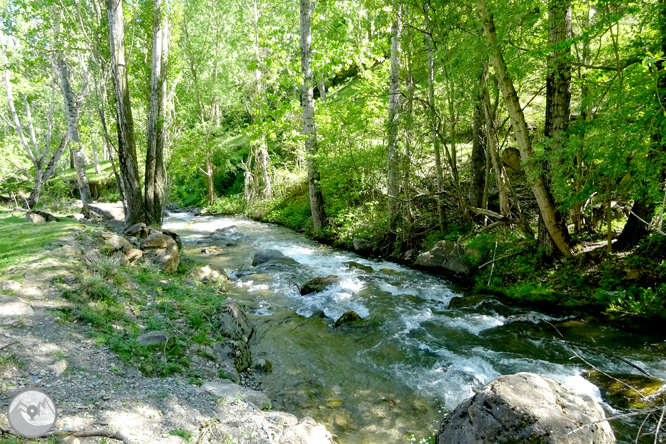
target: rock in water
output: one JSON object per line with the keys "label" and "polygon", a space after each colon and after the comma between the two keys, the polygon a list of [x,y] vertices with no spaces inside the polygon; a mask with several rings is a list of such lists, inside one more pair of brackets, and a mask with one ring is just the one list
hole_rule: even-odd
{"label": "rock in water", "polygon": [[248,342],[252,334],[253,328],[246,314],[236,302],[228,298],[218,313],[217,320],[221,334],[235,341],[239,341]]}
{"label": "rock in water", "polygon": [[480,392],[464,401],[449,415],[442,422],[436,436],[436,442],[442,444],[497,444],[501,443],[524,444],[608,444],[617,442],[600,405],[590,397],[577,393],[557,382],[529,373],[519,373],[514,375],[501,376],[490,383]]}
{"label": "rock in water", "polygon": [[470,269],[463,260],[465,256],[465,252],[463,248],[459,246],[454,242],[448,240],[439,241],[431,250],[419,255],[415,262],[415,266],[427,269],[431,271],[440,272],[458,275],[469,275]]}
{"label": "rock in water", "polygon": [[252,266],[257,266],[268,262],[290,264],[297,264],[298,262],[277,250],[265,250],[255,253],[253,260]]}
{"label": "rock in water", "polygon": [[336,321],[334,325],[336,327],[338,327],[349,324],[362,319],[355,311],[351,310],[350,310],[346,312],[341,316]]}
{"label": "rock in water", "polygon": [[179,255],[177,243],[170,236],[160,233],[154,233],[147,237],[143,242],[141,246],[143,253],[143,259],[148,263],[156,265],[163,271],[167,273],[172,273],[176,271],[179,263]]}
{"label": "rock in water", "polygon": [[663,404],[662,400],[666,398],[666,394],[664,391],[665,382],[657,378],[649,377],[644,375],[632,374],[611,373],[607,374],[596,370],[589,370],[584,372],[584,377],[597,386],[600,390],[603,399],[614,407],[621,408],[628,408],[637,409],[650,407]]}
{"label": "rock in water", "polygon": [[311,293],[320,292],[328,287],[337,283],[341,280],[337,275],[330,275],[326,277],[318,277],[306,282],[300,290],[300,295],[306,295]]}
{"label": "rock in water", "polygon": [[368,273],[371,273],[375,270],[370,266],[364,265],[354,261],[348,261],[342,263],[346,265],[351,269],[359,269],[364,271]]}

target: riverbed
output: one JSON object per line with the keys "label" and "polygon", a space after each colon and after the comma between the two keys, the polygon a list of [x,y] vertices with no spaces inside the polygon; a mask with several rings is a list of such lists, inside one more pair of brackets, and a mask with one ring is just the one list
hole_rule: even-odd
{"label": "riverbed", "polygon": [[[613,352],[643,368],[656,377],[666,378],[666,345],[662,338],[645,333],[621,331],[593,320],[551,316],[534,311],[506,306],[488,297],[472,298],[472,303],[457,309],[449,309],[450,300],[464,295],[451,281],[386,261],[365,259],[353,253],[323,245],[289,229],[236,217],[196,217],[186,213],[172,213],[163,227],[180,233],[187,255],[226,271],[231,279],[227,285],[228,295],[243,305],[257,328],[252,349],[254,358],[272,362],[272,373],[258,375],[262,388],[274,402],[274,408],[313,418],[322,423],[344,444],[409,442],[432,435],[445,413],[499,375],[529,371],[557,381],[601,401],[599,390],[582,376],[590,366],[575,355],[608,372],[632,372],[632,368],[613,358],[585,347],[573,346],[562,339]],[[299,263],[252,267],[252,259],[257,250],[276,249]],[[339,282],[318,293],[303,296],[298,289],[312,278],[338,275]],[[634,421],[612,422],[619,442],[633,442]],[[335,320],[350,309],[357,313],[363,320],[341,327],[334,327]],[[202,247],[217,246],[212,254],[203,254]],[[607,415],[617,414],[607,405]]]}

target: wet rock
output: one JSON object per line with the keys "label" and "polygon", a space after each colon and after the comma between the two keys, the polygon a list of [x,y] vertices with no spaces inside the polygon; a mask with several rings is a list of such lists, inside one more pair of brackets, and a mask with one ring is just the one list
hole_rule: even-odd
{"label": "wet rock", "polygon": [[25,222],[35,223],[58,222],[58,218],[51,214],[46,212],[38,211],[33,210],[26,213]]}
{"label": "wet rock", "polygon": [[450,414],[443,420],[436,435],[436,442],[442,444],[452,443],[461,444],[495,444],[504,443],[527,444],[537,443],[550,444],[608,444],[617,442],[600,405],[590,397],[577,393],[557,382],[529,373],[519,373],[499,377],[474,396],[464,401]]}
{"label": "wet rock", "polygon": [[342,263],[346,265],[351,269],[359,269],[368,273],[372,273],[374,271],[372,267],[370,266],[364,265],[354,261],[348,261]]}
{"label": "wet rock", "polygon": [[223,252],[224,251],[220,248],[215,246],[209,246],[211,247],[207,247],[201,248],[200,252],[203,254],[222,254]]}
{"label": "wet rock", "polygon": [[156,265],[163,271],[167,273],[172,273],[176,271],[179,263],[179,258],[178,247],[176,243],[171,237],[161,233],[155,233],[148,236],[143,242],[141,246],[144,261],[151,264]]}
{"label": "wet rock", "polygon": [[319,309],[314,309],[316,310],[313,310],[310,316],[310,318],[327,318],[327,317],[324,311]]}
{"label": "wet rock", "polygon": [[123,237],[116,235],[112,235],[110,238],[106,239],[103,246],[111,252],[115,252],[120,251],[124,254],[126,254],[133,249],[132,244]]}
{"label": "wet rock", "polygon": [[326,277],[318,277],[311,280],[307,282],[301,287],[300,292],[301,295],[306,295],[311,293],[320,292],[324,290],[328,287],[337,284],[340,280],[339,276],[334,275],[330,275]]}
{"label": "wet rock", "polygon": [[226,245],[228,247],[230,247],[237,246],[236,242],[227,242]]}
{"label": "wet rock", "polygon": [[604,373],[594,370],[589,370],[584,373],[584,377],[597,386],[600,390],[603,399],[614,407],[623,409],[627,408],[638,409],[654,406],[656,402],[664,390],[665,382],[660,379],[636,374]]}
{"label": "wet rock", "polygon": [[114,220],[121,221],[125,221],[125,214],[122,202],[117,202],[115,203],[101,203],[89,204],[84,207],[83,212],[84,216],[89,219],[95,221]]}
{"label": "wet rock", "polygon": [[298,262],[291,258],[285,255],[281,252],[277,250],[265,250],[255,253],[253,259],[252,266],[256,266],[264,264],[270,262],[274,263],[291,264],[298,264]]}
{"label": "wet rock", "polygon": [[248,342],[253,333],[253,327],[247,316],[240,306],[234,300],[227,299],[222,307],[217,314],[216,321],[221,334],[235,341],[239,341]]}
{"label": "wet rock", "polygon": [[221,380],[223,381],[213,381],[203,384],[202,389],[207,393],[218,398],[231,399],[236,398],[240,398],[247,402],[250,402],[260,409],[266,408],[270,408],[271,402],[269,398],[262,392],[242,387],[229,381]]}
{"label": "wet rock", "polygon": [[355,251],[361,254],[368,254],[372,252],[373,251],[373,247],[372,242],[366,239],[357,238],[353,238],[353,246]]}
{"label": "wet rock", "polygon": [[17,291],[21,288],[21,284],[19,282],[12,280],[5,280],[7,281],[3,281],[0,285],[0,288],[4,291]]}
{"label": "wet rock", "polygon": [[131,263],[130,262],[125,254],[121,251],[116,251],[111,255],[111,259],[112,259],[118,263],[118,265],[123,266],[127,266]]}
{"label": "wet rock", "polygon": [[351,310],[349,310],[337,319],[334,325],[336,327],[347,325],[360,320],[362,319],[355,311]]}
{"label": "wet rock", "polygon": [[465,252],[463,247],[459,246],[454,242],[448,240],[444,240],[438,242],[433,249],[419,255],[414,263],[418,267],[427,269],[431,271],[459,275],[469,275],[471,269],[464,263]]}
{"label": "wet rock", "polygon": [[136,340],[137,343],[144,346],[166,346],[168,347],[174,344],[174,339],[169,333],[161,331],[153,331],[140,335]]}
{"label": "wet rock", "polygon": [[455,309],[464,308],[475,307],[481,304],[487,300],[487,296],[483,295],[470,295],[472,296],[457,297],[453,297],[450,301],[448,307],[450,309]]}
{"label": "wet rock", "polygon": [[191,274],[194,279],[201,282],[206,283],[210,282],[212,283],[216,282],[221,278],[222,274],[216,269],[208,265],[203,267],[198,267],[192,270]]}
{"label": "wet rock", "polygon": [[270,361],[263,359],[258,359],[254,365],[254,368],[259,371],[268,374],[268,373],[272,373],[272,364]]}
{"label": "wet rock", "polygon": [[34,316],[34,312],[31,306],[22,299],[17,297],[13,297],[9,298],[0,298],[0,326],[18,326],[24,324]]}

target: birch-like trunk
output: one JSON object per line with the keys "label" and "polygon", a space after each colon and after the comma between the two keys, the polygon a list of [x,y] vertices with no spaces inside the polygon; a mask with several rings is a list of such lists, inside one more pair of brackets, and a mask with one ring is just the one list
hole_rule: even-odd
{"label": "birch-like trunk", "polygon": [[313,92],[314,84],[313,74],[311,66],[312,56],[311,27],[311,19],[312,9],[310,0],[300,0],[300,20],[301,64],[303,77],[302,94],[303,122],[303,132],[306,137],[305,148],[307,155],[308,184],[313,224],[313,230],[316,234],[326,223],[326,216],[320,178],[318,162],[316,158],[317,150],[316,130],[314,116],[314,96]]}
{"label": "birch-like trunk", "polygon": [[57,59],[57,66],[61,83],[61,90],[63,95],[65,112],[69,137],[71,154],[74,161],[77,177],[77,181],[80,193],[81,200],[84,207],[91,203],[91,194],[86,171],[86,164],[79,138],[78,121],[78,107],[71,86],[68,66],[63,55],[59,55]]}
{"label": "birch-like trunk", "polygon": [[118,139],[118,154],[121,174],[125,195],[126,223],[131,224],[141,221],[144,217],[144,208],[140,185],[134,128],[130,96],[128,86],[125,52],[123,12],[123,0],[106,0],[109,29],[111,67],[116,101],[116,111]]}
{"label": "birch-like trunk", "polygon": [[162,207],[164,192],[164,172],[163,153],[166,134],[164,128],[166,113],[167,84],[166,80],[168,59],[169,38],[167,14],[168,6],[168,0],[153,0],[153,38],[151,80],[151,103],[148,120],[147,131],[147,146],[145,172],[145,196],[146,218],[149,223],[158,226],[162,225]]}
{"label": "birch-like trunk", "polygon": [[472,126],[472,150],[470,158],[471,167],[470,168],[470,180],[468,196],[471,207],[481,208],[485,181],[486,138],[483,130],[484,126],[484,115],[481,94],[477,94]]}
{"label": "birch-like trunk", "polygon": [[440,230],[444,231],[445,227],[445,216],[442,201],[442,196],[444,188],[444,177],[441,156],[441,150],[439,138],[437,134],[438,129],[434,88],[434,52],[430,17],[428,16],[429,6],[426,2],[425,9],[426,43],[428,62],[428,103],[430,108],[430,116],[431,134],[435,158],[435,169],[437,189],[437,205]]}
{"label": "birch-like trunk", "polygon": [[387,173],[388,213],[389,224],[391,228],[395,227],[396,221],[399,211],[400,161],[399,142],[400,98],[401,77],[400,79],[401,62],[400,58],[401,52],[402,24],[402,6],[399,0],[394,0],[393,7],[394,18],[391,30],[391,50],[389,92],[388,121],[387,136],[388,140]]}
{"label": "birch-like trunk", "polygon": [[490,55],[510,118],[523,163],[527,169],[526,174],[548,231],[560,252],[567,257],[571,257],[572,255],[567,232],[562,229],[558,222],[552,197],[544,179],[543,175],[531,170],[530,161],[533,157],[534,153],[524,115],[512,80],[510,76],[502,53],[497,43],[495,26],[493,18],[487,6],[486,0],[477,0],[477,7],[483,26],[487,45],[490,51]]}

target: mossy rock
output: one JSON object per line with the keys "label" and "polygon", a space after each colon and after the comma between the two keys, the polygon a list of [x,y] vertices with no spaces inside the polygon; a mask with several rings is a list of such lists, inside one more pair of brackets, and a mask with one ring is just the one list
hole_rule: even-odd
{"label": "mossy rock", "polygon": [[661,379],[648,377],[643,375],[616,373],[604,373],[594,370],[584,372],[584,377],[597,386],[600,390],[602,396],[605,401],[617,408],[624,408],[641,409],[651,407],[657,404],[661,404],[666,398],[664,391],[665,382]]}
{"label": "mossy rock", "polygon": [[472,295],[470,296],[458,297],[454,297],[449,301],[448,309],[472,308],[476,307],[484,302],[489,298],[485,295]]}

